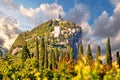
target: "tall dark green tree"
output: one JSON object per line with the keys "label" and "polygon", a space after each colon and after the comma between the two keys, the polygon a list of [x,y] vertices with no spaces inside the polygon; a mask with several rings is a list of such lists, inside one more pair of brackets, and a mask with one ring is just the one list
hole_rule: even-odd
{"label": "tall dark green tree", "polygon": [[96,62],[101,63],[103,62],[100,60],[101,52],[100,46],[97,46],[97,51]]}
{"label": "tall dark green tree", "polygon": [[69,46],[68,45],[67,49],[69,52],[70,60],[73,60],[74,56],[73,49]]}
{"label": "tall dark green tree", "polygon": [[112,61],[111,50],[110,42],[110,38],[107,39],[106,48],[106,60],[107,64],[112,65]]}
{"label": "tall dark green tree", "polygon": [[22,61],[26,61],[27,58],[30,57],[30,52],[27,46],[27,44],[26,42],[22,49],[21,53],[21,57]]}
{"label": "tall dark green tree", "polygon": [[53,50],[51,49],[49,54],[48,57],[48,68],[51,69],[52,69],[52,56]]}
{"label": "tall dark green tree", "polygon": [[45,46],[45,50],[44,63],[44,67],[47,68],[48,68],[48,54],[47,49],[47,45]]}
{"label": "tall dark green tree", "polygon": [[41,37],[40,42],[40,68],[42,69],[44,65],[44,61],[45,51],[45,46],[44,39],[45,38]]}
{"label": "tall dark green tree", "polygon": [[116,59],[117,63],[119,66],[120,69],[120,58],[118,50],[116,53]]}
{"label": "tall dark green tree", "polygon": [[68,53],[70,53],[68,49],[69,47],[68,45],[67,48],[64,54],[64,57],[67,61],[69,58],[70,54]]}
{"label": "tall dark green tree", "polygon": [[38,42],[38,38],[35,39],[36,43],[36,57],[38,61],[39,59],[39,51],[38,44],[39,46]]}
{"label": "tall dark green tree", "polygon": [[78,58],[78,59],[82,59],[81,58],[83,55],[84,53],[83,46],[82,43],[79,47]]}
{"label": "tall dark green tree", "polygon": [[87,55],[87,60],[91,62],[93,61],[93,58],[90,45],[88,45],[87,48],[86,57]]}
{"label": "tall dark green tree", "polygon": [[55,68],[59,67],[58,66],[57,64],[59,61],[59,57],[58,52],[58,48],[56,48],[54,49],[55,57]]}
{"label": "tall dark green tree", "polygon": [[[38,67],[37,67],[39,71],[39,46],[38,48],[39,45],[37,36],[35,39],[36,47],[36,57],[37,61],[36,62],[38,65]],[[33,56],[33,53],[32,54]]]}
{"label": "tall dark green tree", "polygon": [[55,51],[55,59],[57,63],[59,60],[58,49],[56,47],[54,53]]}
{"label": "tall dark green tree", "polygon": [[59,61],[63,61],[63,53],[61,49],[59,48],[58,47],[59,51]]}
{"label": "tall dark green tree", "polygon": [[55,67],[55,52],[53,50],[52,57],[52,69],[56,68]]}

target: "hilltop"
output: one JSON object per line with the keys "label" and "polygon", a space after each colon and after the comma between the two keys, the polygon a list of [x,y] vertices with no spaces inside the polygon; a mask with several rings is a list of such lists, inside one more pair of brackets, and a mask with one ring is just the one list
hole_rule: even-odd
{"label": "hilltop", "polygon": [[75,54],[76,53],[77,55],[77,49],[79,45],[80,43],[81,45],[82,40],[81,38],[82,34],[82,30],[80,26],[75,24],[74,22],[70,21],[66,21],[60,18],[52,20],[50,20],[36,27],[30,31],[23,32],[20,34],[19,34],[17,38],[13,44],[11,48],[11,53],[14,54],[15,54],[20,51],[23,46],[25,41],[27,42],[28,48],[29,48],[31,53],[35,53],[36,52],[35,49],[36,51],[35,47],[36,43],[35,45],[35,38],[40,38],[44,36],[45,39],[50,42],[50,45],[51,43],[53,47],[57,47],[66,48],[68,46],[72,47]]}

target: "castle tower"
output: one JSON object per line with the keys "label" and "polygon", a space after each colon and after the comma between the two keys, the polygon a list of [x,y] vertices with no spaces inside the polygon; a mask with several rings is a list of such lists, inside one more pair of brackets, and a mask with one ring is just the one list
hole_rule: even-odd
{"label": "castle tower", "polygon": [[59,21],[63,21],[63,20],[60,14],[59,13],[56,20]]}
{"label": "castle tower", "polygon": [[61,31],[61,27],[59,26],[55,26],[54,29],[54,37],[59,37]]}
{"label": "castle tower", "polygon": [[59,13],[58,18],[59,19],[61,19],[61,15]]}

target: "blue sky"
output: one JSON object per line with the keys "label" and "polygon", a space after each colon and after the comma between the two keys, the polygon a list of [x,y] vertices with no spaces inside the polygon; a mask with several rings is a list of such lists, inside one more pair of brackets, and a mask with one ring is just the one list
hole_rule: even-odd
{"label": "blue sky", "polygon": [[81,26],[83,31],[83,42],[84,48],[88,45],[86,44],[91,44],[94,53],[97,45],[101,45],[102,46],[102,50],[105,51],[105,45],[107,37],[109,37],[111,38],[111,42],[112,48],[113,51],[120,50],[120,21],[120,0],[0,0],[0,44],[1,45],[5,47],[10,48],[10,47],[16,38],[19,34],[20,33],[24,31],[33,29],[36,26],[42,24],[42,23],[52,19],[55,19],[59,13],[64,19],[65,20],[70,20]]}
{"label": "blue sky", "polygon": [[[74,6],[78,4],[82,4],[87,5],[85,6],[89,9],[90,13],[90,17],[89,22],[91,24],[93,24],[94,20],[95,19],[105,10],[106,11],[110,14],[108,15],[111,16],[113,12],[114,7],[113,6],[110,2],[110,0],[88,0],[90,1],[86,0],[13,0],[13,2],[18,4],[19,6],[21,4],[28,8],[36,8],[40,6],[42,4],[47,3],[51,4],[57,1],[57,4],[62,6],[66,14],[67,13],[68,13],[70,9],[74,8]],[[66,17],[65,15],[64,17]]]}

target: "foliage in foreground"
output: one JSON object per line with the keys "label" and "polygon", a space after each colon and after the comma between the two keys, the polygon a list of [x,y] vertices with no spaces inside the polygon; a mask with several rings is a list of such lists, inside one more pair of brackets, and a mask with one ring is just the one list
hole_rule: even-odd
{"label": "foliage in foreground", "polygon": [[[102,63],[104,56],[101,56],[100,47],[99,45],[97,49],[97,53],[96,62],[93,58],[91,50],[90,45],[88,45],[86,53],[86,56],[84,53],[82,45],[79,48],[78,60],[74,60],[73,57],[74,53],[73,55],[72,49],[68,46],[67,45],[67,50],[63,52],[60,50],[56,48],[51,48],[50,51],[48,51],[43,39],[41,39],[40,50],[40,54],[39,53],[39,51],[36,51],[37,53],[36,57],[31,55],[28,48],[26,43],[21,52],[21,54],[15,55],[6,55],[2,57],[0,57],[0,80],[120,80],[120,59],[119,52],[116,53],[116,61],[112,62],[111,50],[110,46],[110,42],[109,37],[106,46],[106,62]],[[38,45],[37,47],[36,45],[36,50],[38,50]],[[40,59],[39,57],[38,55],[41,55],[40,56]]]}
{"label": "foliage in foreground", "polygon": [[43,67],[42,69],[39,67],[37,66],[39,65],[36,58],[30,58],[26,59],[25,63],[24,61],[23,63],[21,59],[16,60],[18,61],[13,61],[9,55],[9,59],[5,60],[7,59],[2,58],[0,62],[0,80],[2,79],[5,80],[12,80],[10,79],[17,80],[41,80],[45,79],[46,80],[69,80],[72,76],[73,78],[75,74],[74,71],[74,66],[75,66],[74,62],[70,60],[71,61],[66,60],[68,61],[62,61],[58,63],[58,66],[60,67],[56,68],[52,69],[52,70],[48,68]]}
{"label": "foliage in foreground", "polygon": [[[87,63],[87,60],[85,56],[82,56],[82,59],[77,61],[69,60],[65,58],[61,61],[57,63],[58,65],[58,67],[53,69],[51,69],[43,67],[41,71],[41,68],[37,66],[39,65],[36,58],[27,58],[25,62],[21,62],[23,61],[19,59],[15,61],[12,60],[12,57],[14,57],[15,60],[16,58],[15,56],[9,56],[1,59],[0,64],[0,79],[5,80],[11,80],[9,79],[18,80],[16,79],[23,80],[119,80],[120,78],[120,69],[117,63],[118,62],[113,62],[111,66],[107,64],[102,64],[98,62],[95,62],[91,64]],[[102,57],[101,55],[100,59]]]}

